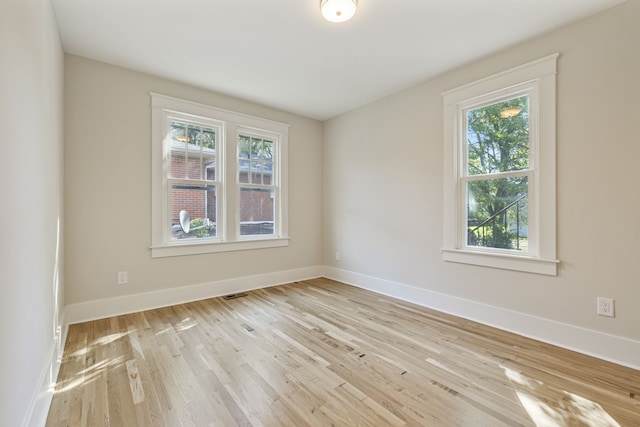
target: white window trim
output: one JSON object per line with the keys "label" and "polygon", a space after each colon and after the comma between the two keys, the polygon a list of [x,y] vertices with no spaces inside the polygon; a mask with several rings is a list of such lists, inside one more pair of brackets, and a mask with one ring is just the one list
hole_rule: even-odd
{"label": "white window trim", "polygon": [[[557,275],[556,242],[556,79],[558,54],[557,53],[466,85],[444,92],[444,213],[442,254],[445,261],[549,275]],[[531,160],[534,171],[530,188],[534,191],[533,204],[529,209],[537,246],[532,253],[521,254],[514,251],[503,251],[486,248],[470,248],[463,245],[463,234],[467,229],[462,227],[464,205],[461,194],[464,190],[460,185],[461,167],[461,149],[460,143],[462,111],[475,103],[480,103],[484,100],[501,97],[519,87],[530,87],[538,101],[530,115],[538,122],[537,133],[532,137]]]}
{"label": "white window trim", "polygon": [[[288,133],[289,125],[159,94],[150,92],[152,113],[152,189],[151,254],[153,258],[280,247],[289,245],[288,228],[288,203],[287,196],[288,168],[287,164],[288,152]],[[166,168],[170,167],[165,160],[165,116],[170,114],[186,115],[221,122],[222,134],[218,141],[220,158],[218,161],[224,177],[218,197],[223,200],[217,221],[222,224],[220,233],[215,239],[175,241],[167,238],[168,196],[166,174]],[[239,219],[239,201],[236,194],[238,189],[237,164],[237,146],[238,132],[250,129],[255,133],[277,138],[278,154],[275,164],[277,170],[279,198],[276,208],[276,217],[278,234],[274,236],[240,236],[236,230]]]}

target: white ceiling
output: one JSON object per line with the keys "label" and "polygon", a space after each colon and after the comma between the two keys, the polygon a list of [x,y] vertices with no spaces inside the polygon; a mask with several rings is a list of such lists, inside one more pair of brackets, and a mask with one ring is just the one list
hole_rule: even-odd
{"label": "white ceiling", "polygon": [[327,119],[426,80],[447,70],[568,23],[598,12],[625,0],[358,0],[358,9],[354,19],[342,24],[329,23],[320,16],[319,0],[53,0],[64,50],[69,53],[190,84],[321,120]]}

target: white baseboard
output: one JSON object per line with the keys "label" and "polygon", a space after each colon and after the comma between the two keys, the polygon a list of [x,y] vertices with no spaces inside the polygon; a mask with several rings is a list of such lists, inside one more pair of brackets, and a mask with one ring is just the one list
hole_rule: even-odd
{"label": "white baseboard", "polygon": [[184,286],[156,291],[90,301],[67,305],[65,311],[65,330],[68,325],[93,320],[158,308],[251,290],[280,285],[322,276],[322,266],[316,266],[257,275],[240,277],[201,284]]}
{"label": "white baseboard", "polygon": [[45,425],[53,395],[53,392],[61,364],[62,349],[64,344],[64,339],[67,335],[61,336],[63,329],[61,329],[53,340],[39,378],[39,386],[34,395],[23,423],[23,427],[40,427]]}
{"label": "white baseboard", "polygon": [[588,329],[552,320],[538,317],[482,303],[399,283],[332,267],[324,266],[324,276],[341,282],[420,305],[541,341],[636,369],[640,369],[638,357],[640,353],[640,341]]}

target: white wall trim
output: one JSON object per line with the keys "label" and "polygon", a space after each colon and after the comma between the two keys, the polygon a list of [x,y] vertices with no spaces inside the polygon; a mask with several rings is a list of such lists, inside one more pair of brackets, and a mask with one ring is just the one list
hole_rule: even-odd
{"label": "white wall trim", "polygon": [[150,292],[127,295],[67,305],[65,311],[65,328],[72,324],[163,307],[262,288],[280,285],[313,278],[321,277],[323,268],[319,266],[309,267],[235,278],[199,284],[178,287]]}
{"label": "white wall trim", "polygon": [[524,336],[635,369],[640,369],[637,356],[640,352],[640,341],[605,333],[494,306],[412,286],[401,283],[327,266],[325,266],[323,276],[332,279],[381,294],[407,301]]}
{"label": "white wall trim", "polygon": [[59,345],[58,339],[54,339],[48,352],[48,356],[42,369],[38,382],[39,386],[33,396],[23,423],[23,427],[37,427],[45,425],[53,395],[54,386],[57,380],[61,359],[59,356],[61,352],[62,344]]}

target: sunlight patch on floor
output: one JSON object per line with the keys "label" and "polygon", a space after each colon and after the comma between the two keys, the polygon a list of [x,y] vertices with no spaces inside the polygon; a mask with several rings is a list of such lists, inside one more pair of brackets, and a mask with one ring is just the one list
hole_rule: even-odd
{"label": "sunlight patch on floor", "polygon": [[72,377],[64,381],[53,384],[51,385],[56,388],[53,392],[56,394],[64,393],[79,387],[85,386],[110,369],[120,366],[124,363],[124,356],[103,359],[87,365],[87,360],[86,356],[97,348],[114,342],[132,333],[132,331],[115,333],[96,339],[92,343],[81,348],[70,354],[67,358],[72,359],[79,359],[72,363],[78,364],[78,371],[73,374]]}
{"label": "sunlight patch on floor", "polygon": [[92,344],[92,346],[95,346],[108,344],[117,340],[129,334],[131,332],[122,332],[120,333],[116,333],[112,334],[96,339]]}
{"label": "sunlight patch on floor", "polygon": [[179,332],[183,331],[188,330],[198,325],[198,322],[190,317],[187,317],[176,325],[175,329]]}
{"label": "sunlight patch on floor", "polygon": [[117,367],[124,364],[124,356],[119,356],[112,359],[107,359],[97,363],[79,372],[70,379],[58,384],[54,392],[56,394],[64,393],[74,389],[74,388],[84,386],[90,383],[105,372],[106,372],[110,369]]}
{"label": "sunlight patch on floor", "polygon": [[539,427],[563,425],[578,425],[592,427],[620,427],[619,423],[614,420],[599,404],[576,394],[565,391],[560,392],[561,398],[554,402],[549,400],[547,391],[542,389],[546,385],[541,381],[526,377],[520,372],[504,367],[505,374],[514,386],[517,397],[533,422]]}

